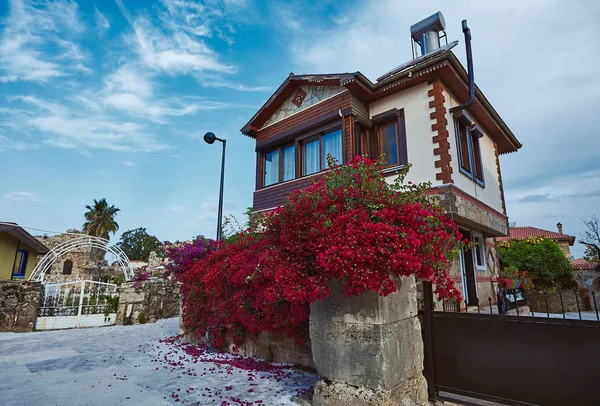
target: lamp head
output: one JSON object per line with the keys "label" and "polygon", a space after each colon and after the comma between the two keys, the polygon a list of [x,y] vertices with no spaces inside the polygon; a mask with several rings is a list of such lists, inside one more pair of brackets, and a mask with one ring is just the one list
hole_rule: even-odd
{"label": "lamp head", "polygon": [[215,134],[211,132],[207,132],[204,136],[203,138],[205,142],[209,144],[213,144],[217,138]]}

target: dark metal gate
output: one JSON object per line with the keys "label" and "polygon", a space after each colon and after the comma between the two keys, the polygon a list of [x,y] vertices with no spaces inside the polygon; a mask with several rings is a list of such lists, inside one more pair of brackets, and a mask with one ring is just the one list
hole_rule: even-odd
{"label": "dark metal gate", "polygon": [[423,288],[424,305],[421,313],[425,348],[425,373],[429,385],[430,397],[437,397],[441,391],[508,404],[563,405],[600,405],[600,387],[597,383],[600,379],[600,323],[596,321],[559,318],[524,316],[511,316],[477,313],[434,311],[431,283],[424,283]]}

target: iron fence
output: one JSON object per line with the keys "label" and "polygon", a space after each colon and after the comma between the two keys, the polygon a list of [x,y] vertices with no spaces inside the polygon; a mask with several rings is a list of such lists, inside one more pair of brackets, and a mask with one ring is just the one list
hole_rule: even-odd
{"label": "iron fence", "polygon": [[[578,288],[568,289],[520,289],[506,292],[494,281],[494,290],[497,294],[495,298],[489,297],[483,302],[476,305],[468,305],[463,301],[459,301],[455,299],[447,299],[440,302],[435,307],[435,311],[472,313],[496,315],[507,315],[521,317],[537,317],[571,319],[577,320],[600,321],[600,293],[592,290]],[[419,310],[423,310],[423,297],[419,296]]]}
{"label": "iron fence", "polygon": [[450,300],[435,304],[431,283],[425,281],[422,286],[420,315],[425,353],[424,373],[427,379],[430,399],[437,399],[442,394],[462,395],[506,404],[549,405],[597,405],[598,401],[596,388],[588,383],[591,376],[595,376],[600,364],[600,353],[597,349],[600,338],[600,317],[597,292],[574,290],[503,292],[495,298],[488,298],[487,303],[476,306],[467,306],[462,302]]}

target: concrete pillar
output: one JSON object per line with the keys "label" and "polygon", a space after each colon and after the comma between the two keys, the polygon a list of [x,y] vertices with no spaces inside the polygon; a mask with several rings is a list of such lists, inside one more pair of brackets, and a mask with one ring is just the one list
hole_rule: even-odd
{"label": "concrete pillar", "polygon": [[331,295],[322,301],[312,303],[310,315],[310,336],[314,363],[321,380],[316,384],[312,406],[372,405],[403,406],[428,404],[427,384],[422,372],[424,355],[420,323],[417,316],[416,287],[414,276],[398,281],[398,292],[382,298],[371,291],[360,296],[347,298],[339,284],[333,284]]}

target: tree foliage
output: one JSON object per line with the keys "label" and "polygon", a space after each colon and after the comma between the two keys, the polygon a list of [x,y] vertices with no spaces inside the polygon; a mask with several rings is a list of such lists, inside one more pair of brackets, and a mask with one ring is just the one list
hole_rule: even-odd
{"label": "tree foliage", "polygon": [[83,225],[83,231],[89,235],[109,239],[109,234],[118,231],[119,226],[115,219],[116,214],[121,210],[112,205],[108,206],[108,204],[105,198],[98,200],[94,199],[94,206],[86,205],[87,212],[84,215],[86,220]]}
{"label": "tree foliage", "polygon": [[218,346],[228,336],[239,342],[262,331],[281,333],[300,342],[307,336],[309,304],[330,295],[329,284],[335,280],[340,282],[347,295],[358,295],[366,291],[373,291],[383,296],[395,292],[397,278],[411,275],[435,282],[438,297],[461,297],[447,273],[451,260],[455,258],[461,237],[453,221],[447,218],[437,203],[426,194],[430,184],[416,185],[403,183],[404,175],[389,185],[381,174],[382,164],[365,158],[357,158],[345,166],[334,168],[330,161],[330,171],[320,180],[305,190],[292,193],[285,204],[266,217],[259,233],[247,229],[232,243],[220,242],[217,249],[211,250],[188,270],[180,275],[184,299],[183,319],[186,329],[202,337],[210,327]]}
{"label": "tree foliage", "polygon": [[154,236],[148,234],[145,228],[138,228],[136,229],[127,231],[122,234],[120,240],[116,245],[123,250],[130,260],[139,260],[146,261],[152,251],[156,252],[160,257],[162,249],[162,243]]}
{"label": "tree foliage", "polygon": [[239,220],[233,215],[226,215],[223,220],[222,227],[222,238],[225,242],[230,243],[235,242],[239,239],[241,234],[247,229],[251,227],[251,216],[253,211],[253,207],[247,207],[244,213],[246,220],[244,224],[240,224]]}
{"label": "tree foliage", "polygon": [[583,220],[584,225],[586,226],[586,230],[584,232],[581,237],[580,243],[586,245],[586,249],[584,254],[584,258],[589,261],[600,261],[600,220],[595,214],[588,220]]}
{"label": "tree foliage", "polygon": [[[83,231],[89,235],[103,238],[107,240],[110,238],[110,233],[115,233],[119,228],[119,224],[115,221],[115,217],[120,210],[113,205],[108,205],[107,200],[103,198],[99,200],[94,199],[94,206],[86,205],[87,211],[83,214],[86,220],[83,225]],[[91,257],[99,259],[104,259],[105,251],[94,247],[91,251]]]}
{"label": "tree foliage", "polygon": [[535,288],[563,288],[572,287],[574,283],[573,278],[573,270],[570,261],[564,254],[556,242],[545,238],[531,238],[523,240],[513,240],[500,243],[498,247],[501,262],[501,266],[505,269],[515,268],[521,272],[527,272]]}
{"label": "tree foliage", "polygon": [[594,247],[587,245],[584,252],[583,258],[588,261],[596,262],[600,261],[600,257],[598,252]]}

